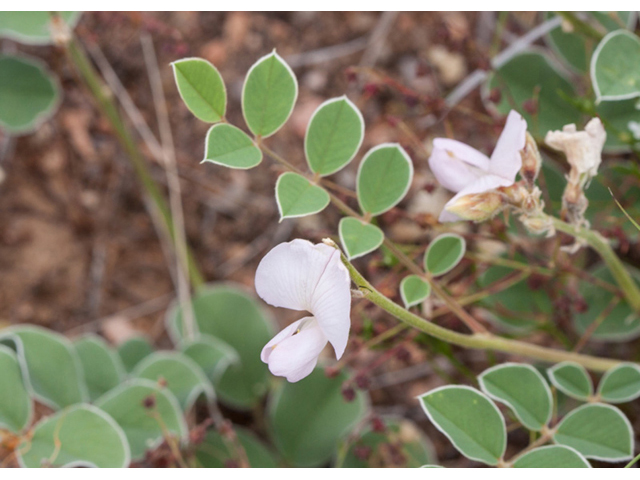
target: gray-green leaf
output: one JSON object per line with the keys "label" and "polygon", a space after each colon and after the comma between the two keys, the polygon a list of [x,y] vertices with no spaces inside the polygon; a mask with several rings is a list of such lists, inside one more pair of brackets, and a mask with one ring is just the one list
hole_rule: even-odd
{"label": "gray-green leaf", "polygon": [[[214,430],[210,430],[207,434],[205,440],[197,446],[196,453],[196,458],[200,467],[209,468],[227,468],[226,461],[234,461],[239,464],[240,459],[238,453],[235,448],[230,448],[229,442],[224,440],[220,434]],[[244,449],[250,467],[255,468],[275,468],[278,466],[273,453],[254,433],[247,429],[238,426],[234,426],[234,431],[240,444]]]}
{"label": "gray-green leaf", "polygon": [[180,352],[170,351],[159,351],[150,355],[140,362],[133,373],[134,377],[156,381],[164,381],[169,391],[174,394],[183,410],[187,410],[191,408],[199,396],[203,393],[209,401],[215,398],[213,387],[200,367],[190,358]]}
{"label": "gray-green leaf", "polygon": [[588,404],[575,409],[566,416],[557,427],[554,436],[554,441],[559,444],[566,445],[575,449],[587,458],[611,462],[623,461],[631,458],[634,450],[633,432],[629,421],[620,410],[613,406],[601,404]]}
{"label": "gray-green leaf", "polygon": [[123,430],[107,413],[92,405],[78,404],[67,408],[50,417],[46,417],[37,424],[30,438],[25,438],[22,443],[16,450],[18,460],[21,466],[30,468],[47,467],[68,467],[89,466],[103,468],[122,468],[128,466],[131,458],[129,445]]}
{"label": "gray-green leaf", "polygon": [[187,356],[193,360],[199,365],[212,383],[217,383],[228,367],[233,364],[240,364],[240,358],[238,354],[229,344],[215,337],[205,334],[199,334],[192,340],[183,340],[180,344],[179,349]]}
{"label": "gray-green leaf", "polygon": [[187,425],[177,400],[169,390],[160,387],[152,381],[143,379],[132,379],[116,388],[97,400],[96,405],[105,411],[119,424],[127,438],[131,449],[131,456],[134,461],[143,459],[146,451],[155,448],[163,439],[164,435],[163,428],[180,439],[184,439],[188,432]]}
{"label": "gray-green leaf", "polygon": [[227,95],[223,79],[217,69],[209,62],[200,58],[186,58],[172,63],[176,84],[181,97],[189,110],[199,119],[208,123],[215,123],[220,121],[224,118],[226,111]]}
{"label": "gray-green leaf", "polygon": [[409,156],[399,144],[386,143],[373,148],[367,152],[359,167],[357,177],[357,196],[363,212],[376,216],[388,211],[400,202],[408,192],[413,176],[413,165]]}
{"label": "gray-green leaf", "polygon": [[208,132],[205,142],[205,153],[203,163],[208,162],[232,168],[241,169],[249,169],[258,165],[262,160],[262,152],[254,143],[248,135],[236,127],[228,124],[218,124],[211,127]]}
{"label": "gray-green leaf", "polygon": [[602,40],[593,54],[591,62],[591,77],[594,89],[598,102],[602,100],[622,100],[640,96],[640,38],[626,30],[622,29],[607,34]]}
{"label": "gray-green leaf", "polygon": [[89,399],[93,401],[108,391],[120,384],[125,375],[124,367],[120,358],[112,348],[100,337],[94,334],[88,334],[75,341],[74,346],[83,367],[84,378],[88,389]]}
{"label": "gray-green leaf", "polygon": [[384,242],[384,233],[377,226],[363,222],[355,218],[345,217],[339,222],[339,236],[347,257],[351,260],[365,255],[377,249]]}
{"label": "gray-green leaf", "polygon": [[24,429],[31,421],[33,410],[32,402],[26,388],[22,370],[17,357],[14,351],[4,345],[0,345],[0,427],[5,428],[15,433],[17,433]]}
{"label": "gray-green leaf", "polygon": [[349,403],[344,399],[341,390],[343,382],[348,378],[344,372],[333,378],[327,378],[323,368],[316,368],[309,376],[296,383],[281,382],[268,407],[268,417],[272,435],[280,452],[289,462],[298,467],[319,466],[331,458],[336,450],[340,439],[347,434],[365,415],[369,401],[363,392],[358,391],[354,400]]}
{"label": "gray-green leaf", "polygon": [[85,401],[87,396],[86,388],[79,359],[70,341],[61,334],[35,326],[22,326],[5,329],[1,338],[11,340],[16,344],[18,357],[24,364],[28,373],[28,386],[34,398],[52,408],[57,409]]}
{"label": "gray-green leaf", "polygon": [[598,394],[603,401],[609,403],[623,403],[628,402],[640,397],[640,365],[629,363],[623,363],[611,369],[605,373],[600,382],[598,390]]}
{"label": "gray-green leaf", "polygon": [[353,159],[361,145],[364,137],[364,120],[359,110],[347,97],[345,96],[328,100],[318,107],[310,120],[305,137],[305,154],[311,170],[315,173],[325,176],[336,172],[343,168]]}
{"label": "gray-green leaf", "polygon": [[313,184],[306,178],[298,174],[290,172],[286,172],[279,176],[276,185],[276,198],[281,220],[288,218],[292,218],[306,216],[318,213],[328,206],[330,198],[327,192],[321,187]]}
{"label": "gray-green leaf", "polygon": [[446,233],[438,236],[431,242],[425,254],[424,261],[425,270],[429,272],[434,276],[440,276],[450,271],[456,267],[465,254],[466,248],[466,243],[463,237],[456,234]]}
{"label": "gray-green leaf", "polygon": [[504,419],[496,406],[490,399],[480,392],[472,388],[464,386],[445,386],[431,391],[419,397],[423,409],[431,421],[452,443],[463,455],[471,459],[491,465],[497,465],[502,458],[506,448],[506,429]]}
{"label": "gray-green leaf", "polygon": [[530,430],[539,431],[551,420],[553,405],[553,400],[551,392],[547,383],[539,372],[533,367],[527,364],[505,363],[486,370],[477,378],[483,392],[493,399],[503,403],[511,409],[522,424]]}
{"label": "gray-green leaf", "polygon": [[60,95],[60,88],[57,80],[39,60],[23,56],[8,56],[0,55],[0,127],[10,134],[24,134],[33,131],[42,123],[50,118],[57,109]]}
{"label": "gray-green leaf", "polygon": [[545,446],[534,449],[528,452],[516,460],[513,464],[513,468],[591,468],[590,464],[579,452],[572,448],[560,445],[553,445],[549,446]]}
{"label": "gray-green leaf", "polygon": [[286,63],[274,50],[271,54],[264,56],[253,65],[247,74],[242,93],[242,109],[246,123],[253,134],[263,138],[270,136],[280,129],[288,119],[293,109],[298,93],[298,84],[294,73]]}
{"label": "gray-green leaf", "polygon": [[153,353],[154,349],[147,337],[143,336],[136,336],[127,340],[118,346],[118,353],[127,372],[131,372],[142,359]]}
{"label": "gray-green leaf", "polygon": [[[52,12],[48,11],[4,11],[0,17],[0,37],[4,37],[12,39],[24,44],[33,45],[47,45],[53,43],[52,32]],[[62,11],[57,13],[68,28],[73,29],[79,20],[81,13],[76,11]]]}
{"label": "gray-green leaf", "polygon": [[430,284],[418,275],[409,275],[402,280],[400,284],[400,289],[401,297],[406,308],[410,308],[423,302],[430,295],[431,289]]}
{"label": "gray-green leaf", "polygon": [[578,364],[573,362],[563,362],[554,366],[547,371],[552,384],[562,392],[571,397],[580,400],[586,401],[593,393],[593,383],[588,373],[585,368]]}

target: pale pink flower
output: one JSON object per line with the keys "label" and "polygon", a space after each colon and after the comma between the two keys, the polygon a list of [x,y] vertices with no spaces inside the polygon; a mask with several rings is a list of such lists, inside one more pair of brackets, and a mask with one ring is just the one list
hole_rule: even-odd
{"label": "pale pink flower", "polygon": [[520,114],[512,110],[509,114],[503,131],[490,158],[477,150],[459,141],[437,137],[433,142],[433,150],[429,160],[430,167],[440,184],[457,194],[446,204],[439,218],[440,222],[448,222],[462,220],[459,216],[447,210],[452,206],[463,196],[482,193],[494,190],[500,187],[506,187],[514,184],[516,176],[522,165],[520,150],[524,149],[527,124]]}
{"label": "pale pink flower", "polygon": [[315,245],[305,240],[296,239],[290,242],[277,245],[261,261],[256,272],[255,285],[258,295],[268,303],[274,306],[310,312],[312,316],[304,317],[279,332],[262,350],[261,357],[274,375],[286,377],[289,382],[297,382],[311,373],[317,363],[318,357],[328,342],[332,345],[338,359],[343,355],[347,344],[350,326],[350,308],[351,302],[350,277],[340,258],[340,251],[323,243]]}

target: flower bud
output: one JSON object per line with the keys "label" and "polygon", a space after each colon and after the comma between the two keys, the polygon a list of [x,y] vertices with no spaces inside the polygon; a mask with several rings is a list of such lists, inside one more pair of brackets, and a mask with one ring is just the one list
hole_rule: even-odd
{"label": "flower bud", "polygon": [[504,208],[503,196],[499,193],[495,191],[481,192],[483,193],[465,195],[459,198],[445,209],[465,220],[470,220],[478,222],[486,220],[494,216]]}
{"label": "flower bud", "polygon": [[530,189],[533,188],[536,179],[537,179],[541,166],[542,162],[536,142],[529,132],[526,132],[526,141],[524,149],[520,151],[520,153],[522,160],[522,166],[520,172],[522,178],[526,181],[527,185]]}

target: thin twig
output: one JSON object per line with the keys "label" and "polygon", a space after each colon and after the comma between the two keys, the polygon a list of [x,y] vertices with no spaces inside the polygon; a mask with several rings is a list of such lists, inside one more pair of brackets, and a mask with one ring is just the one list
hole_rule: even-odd
{"label": "thin twig", "polygon": [[176,270],[178,295],[180,302],[186,338],[193,338],[196,332],[194,313],[190,300],[188,251],[187,251],[180,183],[176,164],[174,143],[159,69],[152,40],[149,34],[144,34],[140,37],[152,91],[159,127],[162,146],[164,165],[169,191],[173,236],[175,240],[177,266]]}

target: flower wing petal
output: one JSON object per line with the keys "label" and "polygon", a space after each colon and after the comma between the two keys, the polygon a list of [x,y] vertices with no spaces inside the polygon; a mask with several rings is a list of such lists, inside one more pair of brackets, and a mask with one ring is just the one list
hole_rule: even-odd
{"label": "flower wing petal", "polygon": [[458,192],[476,180],[481,176],[483,171],[488,171],[490,163],[488,157],[475,149],[461,142],[454,140],[442,138],[436,138],[433,142],[433,150],[429,160],[430,168],[440,184],[451,191]]}
{"label": "flower wing petal", "polygon": [[527,125],[526,121],[516,110],[511,110],[509,114],[504,128],[493,152],[491,158],[489,170],[492,174],[500,176],[514,182],[517,174],[522,166],[522,160],[520,152],[525,146]]}
{"label": "flower wing petal", "polygon": [[[311,373],[316,365],[319,356],[327,343],[327,339],[320,328],[316,320],[310,317],[305,318],[289,326],[277,335],[274,340],[287,329],[288,336],[274,346],[265,346],[271,348],[267,363],[272,374],[285,377],[290,382],[297,382]],[[295,334],[296,329],[290,329],[294,325],[299,324],[304,321],[310,321],[310,323]]]}

